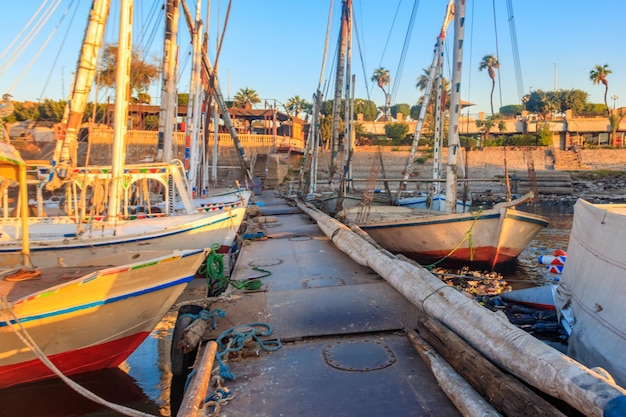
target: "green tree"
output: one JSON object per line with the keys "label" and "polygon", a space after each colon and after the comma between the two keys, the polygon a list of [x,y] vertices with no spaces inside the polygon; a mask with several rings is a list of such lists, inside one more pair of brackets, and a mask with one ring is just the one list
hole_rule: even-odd
{"label": "green tree", "polygon": [[39,115],[38,120],[43,120],[47,121],[60,122],[62,119],[66,103],[64,100],[54,101],[49,99],[45,99],[43,103],[40,103],[38,107]]}
{"label": "green tree", "polygon": [[502,115],[512,117],[521,114],[521,113],[523,109],[522,105],[516,104],[512,104],[510,105],[506,105],[500,108],[500,112]]}
{"label": "green tree", "polygon": [[189,93],[179,93],[177,97],[177,104],[180,106],[187,106],[189,102]]}
{"label": "green tree", "polygon": [[234,107],[241,108],[245,108],[249,109],[256,104],[260,103],[261,101],[256,91],[247,87],[241,89],[234,95]]}
{"label": "green tree", "polygon": [[[416,87],[423,93],[424,93],[428,83],[430,76],[429,69],[424,67],[422,75],[419,76],[417,80]],[[436,101],[437,91],[438,87],[434,84],[430,94],[429,101],[429,107],[427,110],[434,114],[434,108]],[[449,81],[444,77],[442,77],[442,88],[446,95],[449,95],[449,87],[450,89]],[[417,103],[423,103],[425,97],[420,97]],[[416,119],[420,116],[418,115],[414,118]]]}
{"label": "green tree", "polygon": [[396,122],[392,123],[385,124],[385,135],[391,139],[394,145],[399,145],[406,136],[409,130],[408,124],[400,122]]}
{"label": "green tree", "polygon": [[596,65],[595,68],[590,71],[590,78],[595,86],[596,85],[601,83],[605,86],[604,99],[604,103],[607,108],[607,114],[611,114],[609,109],[607,100],[608,90],[608,83],[607,76],[613,72],[608,68],[608,64],[603,65]]}
{"label": "green tree", "polygon": [[[131,54],[130,83],[131,92],[135,92],[137,95],[146,93],[153,82],[158,80],[160,74],[158,64],[147,61],[142,58],[143,52],[135,48]],[[99,86],[110,88],[115,88],[117,66],[117,54],[118,46],[113,44],[109,44],[104,46],[102,54],[102,58],[98,82]]]}
{"label": "green tree", "polygon": [[287,114],[294,116],[298,118],[300,113],[310,114],[312,110],[312,104],[306,100],[301,98],[299,95],[294,96],[288,99],[284,106]]}
{"label": "green tree", "polygon": [[626,115],[626,111],[625,113],[622,108],[618,110],[614,110],[609,116],[609,120],[611,131],[610,146],[615,146],[617,131],[621,122]]}
{"label": "green tree", "polygon": [[23,121],[30,120],[35,121],[39,120],[39,106],[34,103],[28,103],[14,102],[14,110],[13,115],[7,117],[7,121]]}
{"label": "green tree", "polygon": [[376,105],[373,101],[356,98],[354,101],[354,111],[355,115],[358,114],[363,114],[363,121],[372,121],[376,119],[377,113],[377,109]]}
{"label": "green tree", "polygon": [[388,70],[383,67],[378,67],[380,68],[375,69],[370,81],[376,82],[379,88],[383,91],[385,99],[384,110],[384,116],[387,117],[387,110],[390,105],[390,96],[384,88],[389,85],[391,80],[390,75]]}
{"label": "green tree", "polygon": [[495,116],[493,104],[493,96],[495,89],[495,79],[496,75],[495,73],[495,69],[499,69],[500,63],[496,57],[492,55],[485,55],[479,65],[479,70],[481,71],[487,69],[489,76],[492,81],[492,85],[490,97],[491,109],[492,116]]}
{"label": "green tree", "polygon": [[405,119],[410,115],[410,105],[405,103],[399,103],[401,104],[396,104],[392,106],[391,107],[391,113],[392,115],[396,115],[399,113],[403,115]]}

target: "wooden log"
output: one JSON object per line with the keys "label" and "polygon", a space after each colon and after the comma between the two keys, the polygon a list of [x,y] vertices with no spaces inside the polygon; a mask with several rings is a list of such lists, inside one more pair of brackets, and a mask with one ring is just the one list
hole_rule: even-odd
{"label": "wooden log", "polygon": [[339,222],[306,203],[297,202],[298,206],[315,221],[328,238],[353,260],[361,265],[367,265],[409,300],[430,316],[439,320],[474,346],[479,348],[480,352],[499,366],[536,388],[552,396],[563,400],[587,416],[602,417],[604,409],[612,401],[626,397],[626,390],[608,381],[595,372],[566,356],[513,325],[502,315],[491,312],[442,282],[427,270],[389,256],[380,251]]}
{"label": "wooden log", "polygon": [[489,402],[476,392],[472,386],[460,375],[425,341],[413,330],[410,329],[406,332],[410,342],[426,363],[430,366],[434,376],[443,390],[464,417],[498,417],[500,415]]}
{"label": "wooden log", "polygon": [[217,345],[215,341],[209,341],[205,346],[200,362],[196,367],[196,371],[190,382],[176,417],[194,417],[205,414],[200,414],[211,377],[215,355],[217,350]]}
{"label": "wooden log", "polygon": [[489,400],[497,410],[508,416],[551,417],[566,417],[563,413],[509,374],[503,372],[453,332],[439,322],[420,314],[417,325],[420,335],[462,376],[475,388],[477,392]]}

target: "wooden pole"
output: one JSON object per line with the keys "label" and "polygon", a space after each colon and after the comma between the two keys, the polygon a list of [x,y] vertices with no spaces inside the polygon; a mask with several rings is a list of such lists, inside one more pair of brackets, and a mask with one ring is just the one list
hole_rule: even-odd
{"label": "wooden pole", "polygon": [[196,373],[191,380],[176,417],[194,417],[205,414],[200,414],[210,380],[215,356],[217,349],[217,345],[215,341],[209,341],[205,346],[204,351],[199,364],[196,369]]}
{"label": "wooden pole", "polygon": [[417,325],[420,335],[466,380],[473,386],[476,391],[491,402],[497,410],[506,415],[541,417],[566,417],[558,409],[521,383],[520,381],[508,374],[503,372],[472,347],[442,324],[424,315],[419,315]]}
{"label": "wooden pole", "polygon": [[464,417],[495,417],[500,415],[493,407],[492,405],[476,392],[470,384],[460,375],[425,341],[413,330],[408,329],[406,334],[410,342],[426,363],[430,366],[432,371],[440,386]]}

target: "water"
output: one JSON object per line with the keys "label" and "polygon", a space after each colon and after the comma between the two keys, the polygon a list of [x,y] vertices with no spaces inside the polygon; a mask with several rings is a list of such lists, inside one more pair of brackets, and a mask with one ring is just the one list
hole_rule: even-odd
{"label": "water", "polygon": [[[166,417],[171,415],[170,407],[171,375],[169,371],[169,340],[176,318],[176,312],[172,311],[166,315],[159,325],[139,348],[117,369],[104,371],[72,378],[82,385],[109,401],[129,407],[155,416]],[[117,417],[121,414],[87,400],[69,388],[62,381],[52,380],[45,382],[24,385],[0,391],[0,417]],[[502,275],[513,288],[523,288],[542,284],[553,280],[555,276],[547,273],[546,266],[538,264],[539,255],[550,255],[557,249],[566,250],[572,223],[573,209],[568,205],[552,205],[535,208],[535,212],[549,218],[550,224],[547,228],[541,231],[519,258],[518,265],[514,272]]]}

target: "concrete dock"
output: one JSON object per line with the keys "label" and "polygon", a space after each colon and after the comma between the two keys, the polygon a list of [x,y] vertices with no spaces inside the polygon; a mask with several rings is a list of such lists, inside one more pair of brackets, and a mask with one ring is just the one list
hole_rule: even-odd
{"label": "concrete dock", "polygon": [[272,333],[261,340],[279,339],[283,346],[273,351],[264,351],[261,347],[240,357],[231,353],[226,364],[235,380],[224,380],[224,386],[230,390],[230,402],[221,406],[220,416],[457,416],[459,412],[440,388],[429,367],[420,357],[407,338],[404,329],[415,327],[417,308],[370,268],[358,265],[332,243],[309,217],[269,190],[252,198],[261,209],[261,214],[276,220],[263,225],[267,239],[249,241],[242,248],[231,276],[232,280],[244,280],[264,275],[260,291],[234,290],[228,300],[213,304],[210,308],[226,311],[226,317],[217,319],[217,327],[208,338],[217,338],[223,332],[237,326],[248,329],[259,323],[270,326]]}

